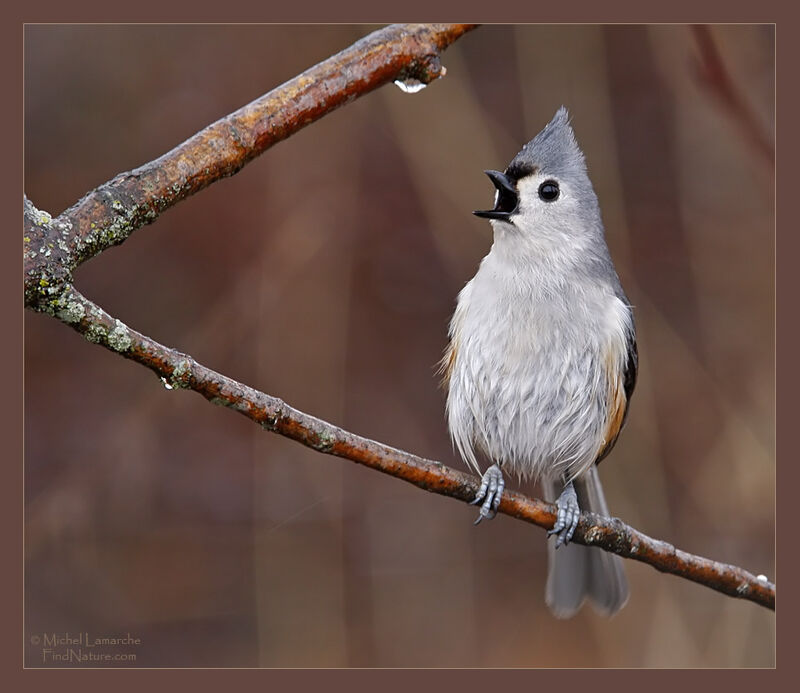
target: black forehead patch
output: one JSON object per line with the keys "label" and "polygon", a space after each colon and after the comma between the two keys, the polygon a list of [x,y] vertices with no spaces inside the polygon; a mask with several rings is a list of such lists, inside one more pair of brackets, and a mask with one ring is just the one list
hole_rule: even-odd
{"label": "black forehead patch", "polygon": [[520,180],[535,173],[538,169],[538,166],[528,162],[517,159],[514,159],[508,167],[505,172],[506,175],[516,181]]}

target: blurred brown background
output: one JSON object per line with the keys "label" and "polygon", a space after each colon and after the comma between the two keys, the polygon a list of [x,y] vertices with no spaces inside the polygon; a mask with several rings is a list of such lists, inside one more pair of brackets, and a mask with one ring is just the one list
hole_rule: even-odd
{"label": "blurred brown background", "polygon": [[[345,107],[270,150],[239,173],[180,204],[77,272],[77,287],[125,323],[211,367],[353,431],[463,469],[450,447],[435,370],[456,296],[492,243],[489,224],[470,215],[494,197],[483,169],[501,168],[564,104],[569,108],[602,206],[609,244],[636,315],[642,364],[627,430],[601,470],[612,512],[642,531],[692,551],[774,577],[774,295],[773,176],[774,32],[772,26],[714,26],[709,33],[736,97],[724,96],[724,78],[703,79],[701,35],[684,26],[485,26],[465,36],[444,53],[447,76],[415,95],[389,85]],[[25,313],[26,634],[67,633],[139,637],[136,666],[498,666],[733,667],[774,665],[774,613],[626,560],[632,595],[628,606],[610,622],[585,609],[573,621],[555,621],[544,607],[545,533],[504,516],[473,529],[474,509],[270,434],[192,393],[166,391],[150,372],[91,344],[53,319]],[[25,192],[37,206],[55,215],[109,177],[155,158],[198,130],[370,32],[371,26],[27,26],[25,34]],[[41,666],[43,648],[30,645],[26,664]]]}

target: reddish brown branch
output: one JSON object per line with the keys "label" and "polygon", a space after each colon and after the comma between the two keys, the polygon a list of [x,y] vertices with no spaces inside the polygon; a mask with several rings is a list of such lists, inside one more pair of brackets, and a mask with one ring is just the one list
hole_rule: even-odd
{"label": "reddish brown branch", "polygon": [[48,249],[61,255],[58,273],[48,273],[51,264],[38,251],[49,241],[34,228],[28,230],[25,257],[25,297],[27,306],[37,308],[57,294],[62,283],[70,281],[71,273],[78,265],[109,247],[123,242],[136,229],[155,220],[162,211],[224,177],[232,175],[265,150],[337,108],[393,80],[414,79],[427,84],[445,73],[438,54],[475,25],[461,24],[411,24],[390,26],[375,32],[231,114],[210,125],[161,157],[134,170],[120,174],[89,193],[54,220],[59,229],[59,243]]}
{"label": "reddish brown branch", "polygon": [[[201,394],[212,403],[228,407],[244,415],[268,430],[285,436],[323,453],[342,457],[406,481],[426,490],[468,502],[475,497],[479,483],[478,479],[431,460],[364,438],[293,408],[281,400],[249,387],[197,363],[192,357],[164,346],[124,325],[71,288],[65,295],[64,304],[69,307],[58,316],[87,338],[147,367],[155,373],[171,388],[191,389]],[[742,569],[684,552],[665,542],[653,539],[616,519],[584,513],[574,537],[577,543],[595,546],[648,564],[660,571],[680,576],[731,596],[747,599],[774,610],[775,606],[775,585]],[[555,521],[555,506],[512,491],[505,491],[498,511],[549,530]]]}

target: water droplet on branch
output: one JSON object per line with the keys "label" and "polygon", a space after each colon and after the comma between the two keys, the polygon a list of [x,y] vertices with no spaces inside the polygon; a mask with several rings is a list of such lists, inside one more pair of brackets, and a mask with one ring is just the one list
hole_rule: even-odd
{"label": "water droplet on branch", "polygon": [[394,84],[404,92],[413,94],[423,90],[427,85],[419,80],[411,78],[403,80],[398,79],[394,81]]}

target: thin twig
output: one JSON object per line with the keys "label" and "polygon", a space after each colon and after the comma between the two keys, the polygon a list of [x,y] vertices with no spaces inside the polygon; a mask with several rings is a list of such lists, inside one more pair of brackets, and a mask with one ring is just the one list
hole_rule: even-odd
{"label": "thin twig", "polygon": [[[463,24],[391,25],[375,32],[238,110],[210,125],[161,157],[134,170],[120,174],[89,193],[55,220],[59,229],[58,242],[49,247],[34,227],[26,233],[24,264],[26,306],[40,309],[57,295],[62,284],[71,282],[71,273],[78,265],[110,247],[124,242],[134,230],[153,221],[167,208],[225,177],[232,175],[265,150],[339,107],[393,80],[414,79],[426,84],[445,74],[438,54],[475,25]],[[53,254],[58,256],[57,267],[50,260]]]}
{"label": "thin twig", "polygon": [[[231,408],[271,431],[292,439],[318,451],[347,459],[406,481],[426,490],[468,502],[474,499],[480,482],[477,478],[444,465],[357,435],[293,408],[281,400],[254,389],[225,376],[195,361],[192,357],[165,346],[131,329],[71,288],[67,293],[65,302],[70,308],[58,317],[88,339],[141,364],[155,372],[170,389],[193,389],[212,403]],[[775,606],[775,585],[740,568],[684,552],[665,542],[651,538],[615,518],[605,518],[584,512],[573,539],[577,543],[594,546],[650,565],[662,572],[678,575],[730,596],[747,599],[774,610]],[[554,505],[511,491],[504,491],[499,508],[500,512],[546,529],[552,528],[556,518]]]}

